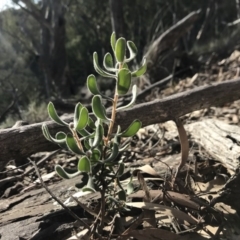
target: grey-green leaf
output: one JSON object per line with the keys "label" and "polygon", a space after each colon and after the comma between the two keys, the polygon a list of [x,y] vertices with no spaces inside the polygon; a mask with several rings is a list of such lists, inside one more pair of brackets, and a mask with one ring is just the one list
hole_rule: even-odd
{"label": "grey-green leaf", "polygon": [[104,57],[103,63],[103,67],[104,66],[106,70],[113,72],[116,72],[116,69],[114,67],[113,59],[111,54],[110,53],[106,53]]}
{"label": "grey-green leaf", "polygon": [[109,73],[103,70],[100,66],[98,61],[98,57],[97,52],[94,52],[93,57],[93,63],[95,71],[99,74],[104,77],[111,78],[115,78],[115,75]]}
{"label": "grey-green leaf", "polygon": [[112,150],[111,148],[111,153],[106,159],[105,158],[103,162],[105,163],[109,162],[113,162],[117,157],[119,153],[119,149],[118,144],[114,142],[113,145]]}
{"label": "grey-green leaf", "polygon": [[137,70],[133,72],[132,73],[132,77],[137,77],[141,76],[145,73],[147,69],[147,65],[146,58],[145,59],[144,57],[143,62],[140,68]]}
{"label": "grey-green leaf", "polygon": [[124,190],[120,190],[118,193],[118,196],[119,200],[124,201],[126,201],[126,192]]}
{"label": "grey-green leaf", "polygon": [[131,73],[128,69],[122,68],[124,69],[121,69],[118,73],[117,88],[119,96],[120,95],[124,95],[128,92],[131,85]]}
{"label": "grey-green leaf", "polygon": [[134,105],[135,102],[137,97],[137,87],[135,84],[132,88],[132,98],[130,103],[124,106],[117,108],[117,111],[126,109]]}
{"label": "grey-green leaf", "polygon": [[77,171],[77,172],[70,174],[65,171],[60,165],[56,165],[55,168],[55,170],[60,177],[66,179],[70,179],[79,175],[80,175],[80,172]]}
{"label": "grey-green leaf", "polygon": [[47,106],[48,113],[51,119],[53,120],[60,125],[68,126],[68,123],[64,122],[66,121],[61,120],[56,111],[54,106],[52,102],[49,102],[48,107]]}
{"label": "grey-green leaf", "polygon": [[115,51],[116,39],[116,34],[117,33],[113,32],[110,39],[111,45],[113,52]]}
{"label": "grey-green leaf", "polygon": [[79,131],[80,131],[86,127],[88,123],[88,117],[89,119],[88,111],[86,107],[83,107],[80,112],[79,118],[76,126],[75,127],[76,130]]}
{"label": "grey-green leaf", "polygon": [[88,173],[91,172],[91,164],[89,159],[87,158],[89,157],[84,156],[83,157],[79,159],[78,165],[78,169],[79,171]]}
{"label": "grey-green leaf", "polygon": [[118,39],[115,46],[115,54],[117,61],[122,63],[123,61],[124,63],[126,51],[126,42],[125,38],[122,38],[122,37]]}
{"label": "grey-green leaf", "polygon": [[130,57],[124,61],[128,62],[135,58],[136,54],[137,56],[137,50],[138,52],[136,45],[131,41],[127,41],[127,46],[130,53]]}
{"label": "grey-green leaf", "polygon": [[96,78],[93,74],[92,74],[88,76],[87,81],[87,86],[89,90],[93,95],[97,95],[97,94],[101,95],[101,93],[98,88]]}
{"label": "grey-green leaf", "polygon": [[102,104],[102,99],[100,95],[95,95],[92,99],[92,108],[93,112],[95,115],[97,117],[103,120],[110,121],[110,120],[108,117],[107,119],[105,107]]}
{"label": "grey-green leaf", "polygon": [[75,140],[72,135],[68,134],[67,133],[66,142],[67,146],[69,149],[70,150],[74,153],[80,155],[85,155],[85,153],[80,149],[79,148]]}
{"label": "grey-green leaf", "polygon": [[47,140],[48,140],[57,144],[61,144],[65,143],[65,139],[60,138],[56,138],[56,139],[51,136],[49,132],[48,128],[46,124],[43,124],[42,127],[43,134]]}
{"label": "grey-green leaf", "polygon": [[125,167],[124,163],[120,163],[117,171],[117,177],[123,176],[122,175],[124,172]]}
{"label": "grey-green leaf", "polygon": [[121,135],[121,137],[131,137],[135,135],[138,131],[141,128],[142,124],[139,120],[134,120],[131,124]]}

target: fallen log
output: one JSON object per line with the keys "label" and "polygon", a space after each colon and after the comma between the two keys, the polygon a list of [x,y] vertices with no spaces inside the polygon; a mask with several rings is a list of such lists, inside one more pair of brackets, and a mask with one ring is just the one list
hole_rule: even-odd
{"label": "fallen log", "polygon": [[196,142],[205,149],[210,156],[215,160],[221,162],[221,164],[227,168],[229,173],[235,173],[239,169],[240,163],[240,126],[230,125],[221,121],[213,119],[208,119],[208,120],[197,122],[190,124],[187,128],[187,132],[189,132],[191,136],[194,140]]}
{"label": "fallen log", "polygon": [[[163,122],[177,118],[193,111],[214,106],[222,106],[227,103],[240,99],[239,91],[240,87],[240,78],[235,80],[231,80],[219,83],[215,83],[209,86],[198,87],[192,90],[172,95],[160,100],[158,99],[150,102],[139,104],[131,109],[117,113],[116,119],[116,123],[121,125],[122,129],[124,129],[135,119],[139,119],[142,121],[142,125],[145,126],[158,123]],[[44,151],[51,151],[59,148],[57,145],[51,143],[45,139],[42,133],[41,127],[43,123],[36,123],[38,124],[33,124],[16,128],[0,130],[0,172],[9,160],[14,159],[17,161],[34,153]],[[49,121],[44,123],[46,123],[50,131],[54,136],[57,131],[66,131],[65,127],[58,125],[52,121]],[[63,118],[66,122],[72,122],[72,116]]]}

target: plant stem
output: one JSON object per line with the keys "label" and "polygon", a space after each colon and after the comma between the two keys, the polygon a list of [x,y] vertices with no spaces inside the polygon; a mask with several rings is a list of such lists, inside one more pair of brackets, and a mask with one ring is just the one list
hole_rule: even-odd
{"label": "plant stem", "polygon": [[114,123],[115,123],[116,111],[117,104],[118,100],[118,95],[117,90],[116,88],[115,93],[113,101],[112,112],[111,119],[109,127],[107,137],[107,141],[106,141],[107,143],[110,139],[113,129]]}

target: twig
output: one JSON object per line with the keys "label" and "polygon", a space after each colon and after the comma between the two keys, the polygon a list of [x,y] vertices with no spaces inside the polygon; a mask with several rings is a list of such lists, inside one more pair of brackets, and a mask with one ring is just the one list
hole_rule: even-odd
{"label": "twig", "polygon": [[73,212],[68,207],[64,205],[64,203],[55,196],[46,185],[43,181],[38,169],[38,168],[35,162],[33,161],[29,158],[27,158],[31,163],[34,167],[37,175],[38,175],[39,181],[40,179],[41,184],[45,189],[58,204],[64,208],[73,218],[79,222],[81,222],[90,232],[90,226],[81,219]]}

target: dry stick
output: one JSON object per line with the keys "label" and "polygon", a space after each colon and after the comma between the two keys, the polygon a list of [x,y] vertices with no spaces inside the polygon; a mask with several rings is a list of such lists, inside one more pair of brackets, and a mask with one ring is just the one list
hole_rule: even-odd
{"label": "dry stick", "polygon": [[181,147],[181,160],[178,167],[177,168],[175,176],[174,180],[177,176],[181,169],[186,163],[188,158],[189,152],[189,144],[186,132],[182,123],[180,119],[176,118],[175,121],[178,131]]}
{"label": "dry stick", "polygon": [[33,161],[29,158],[27,158],[32,164],[34,167],[38,177],[41,183],[41,184],[45,189],[58,204],[64,208],[71,216],[79,222],[81,222],[90,232],[90,226],[81,219],[73,212],[68,207],[64,205],[64,203],[55,196],[46,185],[43,181],[38,169],[38,168],[35,162]]}

